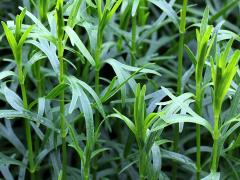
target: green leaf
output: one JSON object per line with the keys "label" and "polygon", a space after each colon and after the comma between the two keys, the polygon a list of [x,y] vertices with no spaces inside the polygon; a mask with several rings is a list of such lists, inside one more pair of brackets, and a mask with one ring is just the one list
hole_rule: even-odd
{"label": "green leaf", "polygon": [[197,65],[197,61],[193,53],[187,45],[184,45],[186,51],[191,61],[194,65],[195,67]]}
{"label": "green leaf", "polygon": [[82,3],[82,0],[74,0],[74,2],[73,2],[71,11],[67,21],[67,25],[72,28],[75,26],[76,21],[76,17],[78,13],[80,7]]}
{"label": "green leaf", "polygon": [[64,29],[63,31],[64,24],[63,9],[63,0],[57,0],[56,6],[55,11],[56,9],[56,15],[55,13],[56,18],[57,30],[57,36],[59,40],[63,40],[62,39],[64,35]]}
{"label": "green leaf", "polygon": [[93,0],[86,0],[87,5],[88,5],[93,8],[96,8],[96,5],[91,1]]}
{"label": "green leaf", "polygon": [[[39,29],[40,27],[40,30],[48,34],[50,34],[50,33],[41,22],[41,21],[36,18],[33,14],[28,11],[26,11],[26,15],[36,24]],[[20,10],[23,10],[25,8],[19,7]]]}
{"label": "green leaf", "polygon": [[98,149],[92,152],[91,157],[91,159],[98,155],[99,154],[105,151],[110,150],[110,148],[102,148]]}
{"label": "green leaf", "polygon": [[117,0],[117,1],[114,5],[110,11],[107,15],[106,19],[107,23],[112,17],[115,13],[117,9],[118,9],[121,4],[123,0]]}
{"label": "green leaf", "polygon": [[0,122],[0,135],[7,140],[15,147],[17,151],[21,153],[23,155],[27,154],[26,153],[26,150],[24,146],[15,133],[11,125],[11,122],[8,120],[5,121],[5,127],[2,122],[1,124]]}
{"label": "green leaf", "polygon": [[[103,106],[101,101],[93,89],[86,83],[80,80],[73,76],[69,76],[68,78],[67,76],[67,79],[70,83],[75,89],[80,88],[84,89],[87,93],[89,93],[96,103],[98,109],[102,116],[104,117],[106,116],[104,111]],[[74,109],[75,105],[76,107],[77,100],[76,100],[79,95],[77,92],[78,91],[73,91],[73,95],[72,100],[70,104],[69,112],[71,113]]]}
{"label": "green leaf", "polygon": [[120,119],[125,122],[128,127],[133,133],[134,134],[136,135],[136,130],[135,126],[132,121],[125,116],[120,113],[120,112],[115,109],[113,110],[117,113],[113,114],[112,114],[106,117],[109,117],[107,118],[112,117]]}
{"label": "green leaf", "polygon": [[59,73],[59,68],[60,64],[56,53],[56,46],[50,43],[49,45],[49,42],[47,40],[43,40],[39,39],[39,42],[35,40],[29,40],[25,42],[28,43],[29,43],[35,46],[41,50],[48,58],[52,67],[53,67],[53,70],[57,73]]}
{"label": "green leaf", "polygon": [[154,175],[156,174],[158,175],[157,178],[159,175],[160,173],[159,168],[160,170],[162,165],[162,161],[161,152],[159,146],[155,144],[154,143],[151,149],[152,155],[153,166],[154,174]]}
{"label": "green leaf", "polygon": [[10,106],[16,110],[20,112],[22,112],[24,108],[23,106],[23,102],[21,98],[13,91],[6,86],[7,85],[2,85],[2,88],[6,99]]}
{"label": "green leaf", "polygon": [[201,179],[202,180],[220,180],[220,173],[218,172],[211,172],[209,175]]}
{"label": "green leaf", "polygon": [[162,158],[170,159],[172,160],[176,160],[176,161],[189,167],[189,169],[191,169],[194,173],[195,171],[193,170],[196,170],[196,166],[194,162],[189,158],[188,157],[178,153],[172,152],[167,150],[161,149]]}
{"label": "green leaf", "polygon": [[17,43],[15,38],[12,32],[11,31],[3,21],[1,22],[5,33],[6,37],[11,48],[14,54],[15,52],[16,54],[17,47]]}
{"label": "green leaf", "polygon": [[26,167],[26,165],[21,162],[17,160],[7,156],[1,152],[0,153],[0,163],[1,167],[3,165],[15,165],[23,167]]}
{"label": "green leaf", "polygon": [[61,83],[59,84],[52,89],[46,96],[45,98],[48,99],[52,99],[60,95],[62,91],[66,89],[68,86],[69,85],[65,83]]}
{"label": "green leaf", "polygon": [[[181,114],[178,115],[162,116],[161,119],[166,122],[168,126],[176,123],[192,123],[202,125],[204,127],[211,133],[213,132],[213,129],[211,125],[208,121],[204,119],[199,116],[198,117],[194,117],[187,115],[179,115]],[[152,130],[155,131],[159,129],[161,127],[157,127]]]}
{"label": "green leaf", "polygon": [[12,76],[17,76],[16,73],[15,73],[11,71],[4,71],[0,72],[0,80],[2,80],[7,77]]}
{"label": "green leaf", "polygon": [[132,17],[135,16],[136,13],[139,5],[140,0],[133,0],[132,11],[131,13]]}
{"label": "green leaf", "polygon": [[204,11],[202,20],[201,21],[200,32],[201,36],[204,36],[205,31],[206,32],[208,24],[209,13],[209,9],[207,6]]}
{"label": "green leaf", "polygon": [[228,114],[226,120],[230,120],[228,119],[232,118],[237,115],[238,111],[238,107],[240,99],[240,85],[238,85],[238,87],[236,91],[234,97],[233,95],[233,100],[232,100],[230,109]]}
{"label": "green leaf", "polygon": [[92,66],[95,66],[95,62],[93,58],[85,46],[77,35],[76,33],[71,27],[67,26],[65,27],[64,28],[65,32],[67,33],[70,39],[71,43],[74,47],[75,44],[79,50],[82,54],[89,62]]}
{"label": "green leaf", "polygon": [[70,137],[73,143],[74,144],[70,144],[69,146],[74,148],[77,152],[81,160],[84,161],[84,153],[80,146],[79,145],[76,132],[75,131],[73,127],[68,123],[67,123],[69,131]]}
{"label": "green leaf", "polygon": [[83,114],[85,119],[86,130],[87,134],[87,144],[88,144],[90,149],[93,147],[94,141],[95,140],[94,135],[94,126],[93,113],[90,101],[88,97],[83,90],[82,87],[78,84],[80,80],[77,79],[71,76],[72,77],[67,77],[68,82],[69,81],[72,92],[73,95],[70,103],[69,112],[70,114],[77,106]]}
{"label": "green leaf", "polygon": [[56,131],[55,124],[54,126],[53,122],[46,118],[42,117],[35,113],[25,110],[21,112],[20,111],[10,110],[0,110],[0,118],[5,118],[9,119],[18,118],[23,118],[31,120],[37,123],[39,123],[55,131]]}
{"label": "green leaf", "polygon": [[147,0],[152,3],[158,7],[164,12],[168,15],[168,16],[173,22],[176,26],[177,28],[178,26],[178,17],[175,11],[173,10],[172,5],[171,6],[169,2],[168,4],[165,0]]}
{"label": "green leaf", "polygon": [[96,103],[99,111],[102,115],[104,117],[106,116],[104,110],[102,103],[97,95],[93,89],[86,83],[82,81],[79,80],[77,81],[79,85],[80,84],[83,89],[84,89],[92,96]]}
{"label": "green leaf", "polygon": [[21,37],[18,44],[18,47],[21,48],[26,40],[29,34],[32,30],[34,26],[30,26],[24,33]]}
{"label": "green leaf", "polygon": [[234,0],[229,2],[228,0],[229,3],[225,5],[213,15],[210,19],[211,22],[213,22],[223,15],[227,13],[226,12],[230,10],[231,9],[235,8],[239,3],[239,0]]}
{"label": "green leaf", "polygon": [[[136,92],[136,96],[134,106],[134,119],[136,130],[136,138],[141,142],[139,143],[143,143],[145,142],[146,134],[147,129],[145,125],[145,119],[146,107],[144,97],[145,99],[146,86],[143,86],[143,88],[140,87],[140,84],[138,84]],[[142,145],[143,147],[143,144]]]}

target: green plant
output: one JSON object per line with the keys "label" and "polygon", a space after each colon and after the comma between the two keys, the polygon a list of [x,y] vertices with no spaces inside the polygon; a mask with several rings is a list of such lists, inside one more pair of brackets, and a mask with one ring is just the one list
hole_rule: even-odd
{"label": "green plant", "polygon": [[240,120],[239,112],[240,106],[240,76],[238,62],[240,57],[239,44],[239,0],[206,1],[186,0],[182,1],[172,0],[60,0],[25,0],[19,1],[1,0],[0,15],[2,23],[0,30],[0,179],[14,180],[37,179],[148,179],[152,180],[163,179],[212,179],[217,180],[240,179],[239,162],[240,134],[239,136]]}
{"label": "green plant", "polygon": [[[147,132],[149,127],[154,119],[156,118],[157,114],[153,113],[146,116],[146,106],[144,98],[145,98],[146,86],[141,87],[139,83],[136,91],[136,95],[134,103],[134,122],[133,122],[125,116],[115,109],[116,113],[109,116],[110,117],[115,117],[120,119],[125,122],[129,129],[131,130],[135,137],[137,142],[138,148],[138,155],[139,159],[138,160],[139,176],[140,180],[147,179],[145,178],[151,176],[152,179],[156,179],[158,177],[157,168],[159,167],[149,167],[149,165],[151,166],[149,162],[150,159],[149,154],[149,149],[150,151],[152,145],[148,147],[151,142],[153,137],[149,136]],[[150,168],[155,168],[155,171],[151,171],[153,170]]]}
{"label": "green plant", "polygon": [[[196,57],[195,57],[190,49],[186,46],[185,45],[188,54],[191,60],[195,67],[195,76],[196,88],[195,111],[200,115],[202,115],[202,103],[204,94],[203,73],[204,68],[206,61],[208,58],[214,41],[214,37],[210,40],[211,35],[213,30],[213,27],[208,25],[209,9],[207,8],[204,13],[203,18],[201,22],[200,31],[196,29],[197,43],[197,53]],[[200,179],[201,167],[201,137],[200,126],[196,124],[196,134],[197,154],[197,179]]]}
{"label": "green plant", "polygon": [[[184,39],[186,28],[185,30],[186,22],[187,5],[188,1],[186,0],[184,0],[183,3],[182,9],[180,11],[180,16],[179,37],[178,57],[178,70],[177,87],[177,94],[180,95],[181,95],[183,90],[182,83],[182,79],[183,63],[183,59],[184,43]],[[178,150],[179,132],[179,127],[177,123],[174,128],[174,143],[173,148],[176,153]],[[177,170],[176,163],[174,163],[173,172],[173,179],[176,179]]]}
{"label": "green plant", "polygon": [[[18,76],[18,80],[21,88],[21,92],[23,101],[23,108],[27,110],[28,108],[28,102],[26,89],[25,84],[25,76],[26,76],[23,70],[22,49],[23,45],[32,29],[33,29],[33,26],[28,27],[28,28],[22,35],[22,23],[26,12],[25,8],[21,13],[20,15],[17,15],[15,23],[16,28],[14,34],[3,21],[2,25],[4,29],[8,42],[12,50],[16,64],[17,64]],[[31,174],[32,179],[34,179],[35,168],[34,165],[34,157],[32,144],[32,140],[30,123],[28,119],[25,119],[24,122],[25,126],[25,130],[27,142],[28,150],[28,156],[30,167],[29,169]]]}
{"label": "green plant", "polygon": [[240,57],[240,51],[236,50],[230,58],[229,55],[233,41],[233,40],[234,39],[230,40],[226,46],[224,51],[219,55],[215,55],[216,67],[214,64],[213,57],[211,60],[211,65],[213,84],[213,102],[214,122],[214,126],[213,141],[214,139],[213,148],[212,163],[211,170],[212,172],[216,172],[218,168],[219,150],[218,151],[219,138],[220,134],[219,131],[219,127],[220,115],[224,99],[231,85],[231,83],[236,73],[238,68],[237,64]]}

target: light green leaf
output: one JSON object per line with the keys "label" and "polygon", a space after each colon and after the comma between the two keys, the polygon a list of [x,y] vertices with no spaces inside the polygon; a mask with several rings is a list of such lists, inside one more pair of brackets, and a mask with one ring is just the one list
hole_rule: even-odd
{"label": "light green leaf", "polygon": [[106,117],[111,117],[118,118],[125,122],[129,129],[136,135],[136,130],[135,126],[132,121],[125,116],[120,113],[120,112],[115,109],[114,109],[116,113],[114,114],[112,114]]}
{"label": "light green leaf", "polygon": [[3,22],[1,22],[6,36],[10,46],[13,51],[14,54],[17,49],[17,43],[15,38],[13,34],[6,24],[4,23],[6,22],[1,21]]}
{"label": "light green leaf", "polygon": [[168,15],[168,16],[173,22],[176,26],[177,28],[178,26],[178,17],[176,13],[173,9],[171,5],[164,0],[147,0],[152,3],[158,7],[164,12]]}
{"label": "light green leaf", "polygon": [[136,13],[139,5],[140,0],[133,0],[132,10],[131,15],[132,13],[132,17],[135,16]]}
{"label": "light green leaf", "polygon": [[202,180],[220,180],[220,173],[218,172],[211,172],[209,175],[201,179]]}
{"label": "light green leaf", "polygon": [[0,153],[0,165],[18,165],[16,166],[26,167],[26,165],[21,162],[17,160],[7,156],[1,152]]}
{"label": "light green leaf", "polygon": [[71,43],[74,47],[75,44],[79,50],[82,54],[89,62],[92,66],[95,66],[95,62],[93,58],[85,46],[75,32],[71,27],[67,26],[65,27],[64,28],[65,32],[67,33],[70,39]]}
{"label": "light green leaf", "polygon": [[15,73],[11,71],[4,71],[0,72],[0,80],[2,80],[7,77],[12,76],[17,76],[16,73]]}
{"label": "light green leaf", "polygon": [[7,85],[2,85],[2,88],[4,92],[5,97],[10,106],[16,110],[22,112],[24,108],[23,107],[23,102],[21,98],[13,91],[6,86]]}
{"label": "light green leaf", "polygon": [[21,112],[20,111],[10,110],[0,110],[0,118],[5,118],[9,119],[18,118],[23,118],[31,120],[37,123],[39,123],[51,129],[56,131],[55,124],[54,126],[53,122],[46,118],[42,117],[35,113],[25,110]]}

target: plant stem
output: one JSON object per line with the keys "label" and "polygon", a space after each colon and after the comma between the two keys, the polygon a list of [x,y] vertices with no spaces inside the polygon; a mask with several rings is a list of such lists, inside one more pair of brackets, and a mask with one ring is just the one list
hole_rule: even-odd
{"label": "plant stem", "polygon": [[131,57],[131,65],[134,66],[136,61],[136,35],[137,33],[136,34],[137,19],[135,14],[132,18],[132,42]]}
{"label": "plant stem", "polygon": [[213,143],[213,152],[212,163],[211,170],[212,172],[216,172],[218,167],[218,148],[219,132],[218,126],[219,118],[219,114],[220,114],[219,112],[215,112],[214,115],[214,131],[213,138],[214,142]]}
{"label": "plant stem", "polygon": [[[32,143],[31,128],[30,123],[28,119],[24,119],[25,130],[27,143],[28,151],[28,159],[30,168],[31,180],[35,180],[35,174],[34,161],[34,157]],[[17,64],[18,72],[19,81],[21,89],[21,91],[23,102],[24,109],[28,110],[28,103],[26,89],[24,81],[25,81],[22,69],[22,49],[18,49],[18,53],[15,54],[17,54],[15,58],[18,63],[19,61],[19,64]]]}
{"label": "plant stem", "polygon": [[103,42],[102,38],[103,39],[102,29],[99,25],[98,29],[97,38],[97,45],[95,55],[95,64],[96,62],[95,71],[95,90],[97,95],[99,95],[100,90],[99,79],[100,66],[101,62],[100,55],[101,57],[102,40]]}
{"label": "plant stem", "polygon": [[[196,163],[197,167],[196,172],[196,179],[198,180],[200,179],[201,167],[201,131],[200,126],[198,123],[196,126],[196,146],[197,150],[196,157]],[[196,95],[195,104],[195,108],[196,114],[197,112],[200,116],[202,113],[202,95],[200,82],[196,82]]]}
{"label": "plant stem", "polygon": [[[181,95],[182,93],[182,72],[183,67],[182,63],[183,59],[183,53],[184,41],[184,37],[185,33],[180,33],[179,41],[178,58],[178,72],[177,89],[177,95]],[[178,152],[179,133],[179,124],[175,124],[174,127],[174,139],[173,148],[174,152]],[[177,165],[176,161],[173,161],[173,179],[176,179],[177,173]]]}
{"label": "plant stem", "polygon": [[[182,94],[182,82],[183,64],[183,60],[184,42],[186,21],[186,14],[187,8],[186,10],[187,4],[187,0],[184,0],[180,15],[181,17],[179,18],[181,18],[179,30],[180,35],[179,38],[178,57],[178,69],[177,88],[177,94],[178,96]],[[174,152],[178,152],[179,134],[179,126],[180,125],[176,124],[174,126],[174,139],[173,148]],[[177,165],[176,161],[173,161],[173,179],[176,179],[177,177]]]}
{"label": "plant stem", "polygon": [[146,157],[144,152],[140,147],[139,153],[139,157],[140,155],[139,160],[139,170],[140,180],[144,180],[145,178],[145,174],[146,168],[145,170],[146,164]]}
{"label": "plant stem", "polygon": [[[65,93],[64,90],[63,90],[60,95],[60,124],[61,128],[62,144],[62,180],[66,180],[67,174],[67,158],[66,141],[65,123],[65,114],[64,116],[65,109],[64,105],[65,105],[64,101],[64,97]],[[64,50],[62,42],[62,39],[59,39],[58,42],[58,58],[60,62],[60,74],[59,83],[64,83],[64,62],[63,58]]]}
{"label": "plant stem", "polygon": [[91,156],[91,151],[93,151],[89,148],[88,144],[86,148],[85,160],[83,169],[84,173],[83,172],[84,176],[84,180],[89,180],[90,174],[90,170]]}
{"label": "plant stem", "polygon": [[201,138],[200,134],[201,134],[200,126],[198,123],[196,126],[196,142],[197,152],[196,157],[197,155],[196,160],[197,167],[196,172],[196,179],[199,180],[200,180],[201,164]]}
{"label": "plant stem", "polygon": [[[103,38],[102,29],[99,25],[98,27],[97,40],[97,44],[95,54],[95,91],[98,96],[100,93],[100,81],[99,83],[100,77],[101,59],[101,51]],[[97,165],[97,157],[94,157],[93,162],[93,179],[95,179],[97,171],[98,166]],[[97,128],[100,123],[100,116],[98,112],[96,110],[95,117],[95,122],[96,126]],[[99,16],[99,23],[101,20],[101,10],[99,9],[98,13],[100,13]],[[85,178],[85,174],[86,168],[84,164],[84,166],[84,176]],[[88,167],[88,175],[89,173],[89,168],[91,167]],[[98,3],[98,8],[100,8],[99,4]]]}
{"label": "plant stem", "polygon": [[[28,119],[24,119],[25,128],[26,136],[28,151],[28,156],[30,167],[31,180],[34,180],[35,178],[34,160],[34,158],[32,146],[32,142],[31,129],[30,124]],[[20,84],[21,88],[22,97],[23,99],[24,109],[28,109],[28,104],[26,91],[25,84],[23,83]]]}
{"label": "plant stem", "polygon": [[180,95],[182,94],[182,79],[183,63],[183,57],[184,41],[184,37],[185,33],[180,33],[179,42],[178,57],[178,73],[177,88],[177,94]]}

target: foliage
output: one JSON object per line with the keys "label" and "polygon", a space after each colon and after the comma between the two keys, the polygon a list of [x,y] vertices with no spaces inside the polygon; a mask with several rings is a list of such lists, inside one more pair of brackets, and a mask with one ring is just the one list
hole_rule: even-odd
{"label": "foliage", "polygon": [[18,1],[2,0],[0,6],[1,25],[0,32],[0,103],[0,136],[1,140],[0,157],[0,178],[9,180],[38,179],[142,179],[197,179],[240,179],[239,162],[240,138],[239,134],[240,118],[239,112],[240,104],[240,74],[238,63],[240,57],[239,42],[239,0],[226,1],[166,0],[48,0],[24,0]]}

